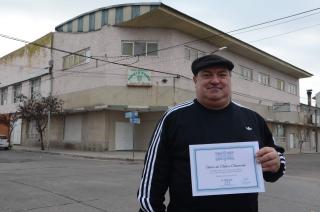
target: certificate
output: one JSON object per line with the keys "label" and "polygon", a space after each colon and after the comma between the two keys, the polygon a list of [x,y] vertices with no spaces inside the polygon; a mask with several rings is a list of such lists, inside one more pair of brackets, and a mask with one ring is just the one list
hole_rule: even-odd
{"label": "certificate", "polygon": [[260,149],[257,141],[251,142],[223,143],[214,144],[194,145],[189,145],[192,184],[192,190],[193,196],[217,195],[226,194],[247,193],[264,192],[265,190],[261,164],[257,163],[255,157],[255,153]]}

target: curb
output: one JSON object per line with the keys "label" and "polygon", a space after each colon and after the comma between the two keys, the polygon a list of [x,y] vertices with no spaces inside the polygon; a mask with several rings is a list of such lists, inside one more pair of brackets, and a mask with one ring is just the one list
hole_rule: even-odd
{"label": "curb", "polygon": [[23,149],[24,148],[18,149],[13,148],[11,151],[22,152],[26,152],[41,153],[53,155],[59,155],[72,157],[77,158],[95,159],[102,160],[110,160],[129,161],[144,161],[144,159],[128,157],[123,157],[101,156],[95,156],[82,154],[72,153],[57,152],[53,151],[43,150]]}

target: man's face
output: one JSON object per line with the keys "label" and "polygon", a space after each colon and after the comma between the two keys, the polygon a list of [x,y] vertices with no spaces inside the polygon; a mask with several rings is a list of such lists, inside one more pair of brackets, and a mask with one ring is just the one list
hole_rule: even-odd
{"label": "man's face", "polygon": [[231,95],[231,76],[230,72],[227,68],[221,67],[210,67],[200,71],[193,79],[195,84],[196,93],[198,101],[204,106],[211,109],[221,109],[225,107],[230,103]]}

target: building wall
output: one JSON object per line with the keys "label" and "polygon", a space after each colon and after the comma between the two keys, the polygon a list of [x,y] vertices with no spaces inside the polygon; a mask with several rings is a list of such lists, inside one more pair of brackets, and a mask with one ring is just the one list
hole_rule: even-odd
{"label": "building wall", "polygon": [[319,107],[320,109],[320,92],[316,93],[315,97],[316,101],[316,107]]}
{"label": "building wall", "polygon": [[[53,94],[64,100],[64,108],[66,113],[52,118],[50,133],[50,146],[55,147],[100,151],[115,149],[115,128],[116,122],[130,122],[124,116],[124,112],[128,110],[128,106],[168,107],[195,97],[194,90],[194,85],[190,68],[192,61],[185,59],[185,47],[205,52],[213,52],[217,47],[202,41],[191,43],[174,48],[159,51],[157,56],[121,57],[121,41],[157,41],[159,50],[195,39],[195,38],[172,29],[142,28],[126,28],[107,25],[96,31],[88,32],[88,14],[84,18],[84,33],[73,33],[55,32],[53,47],[71,52],[76,52],[90,47],[90,55],[105,61],[91,59],[90,62],[63,70],[63,58],[69,54],[56,51],[52,51],[53,61]],[[299,84],[298,79],[271,68],[235,54],[227,50],[216,53],[232,60],[235,65],[232,75],[232,82],[233,100],[238,102],[262,115],[272,125],[277,122],[284,123],[286,130],[286,139],[288,135],[297,131],[295,124],[304,122],[304,117],[299,114],[298,109],[293,109],[289,112],[276,112],[272,110],[272,105],[276,102],[287,102],[294,108],[298,108],[299,100]],[[9,85],[8,96],[12,96],[12,84],[21,78],[22,82],[22,93],[28,96],[30,89],[30,78],[47,72],[48,61],[52,58],[49,50],[40,48],[30,56],[28,51],[21,53],[15,53],[0,63],[1,86]],[[140,112],[141,124],[134,126],[135,138],[135,150],[146,150],[155,126],[163,112],[146,112]],[[129,67],[112,64],[113,62],[137,66],[159,71],[168,72],[172,74],[156,73],[151,73],[151,86],[135,87],[127,86]],[[66,135],[65,129],[66,119],[72,116],[79,116],[81,124],[80,142],[73,142],[65,139]],[[39,146],[38,137],[29,135],[29,123],[23,122],[22,145]],[[270,86],[265,86],[257,83],[257,73],[263,73],[270,76]],[[48,95],[50,89],[49,76],[42,76],[41,87],[43,95]],[[253,80],[246,80],[241,75],[241,65],[253,70]],[[10,103],[0,107],[0,113],[4,113],[14,110],[15,105]],[[275,88],[276,79],[285,80],[285,91],[280,91]],[[297,88],[297,95],[288,94],[288,83],[295,84]],[[100,106],[108,106],[106,110],[94,111]],[[119,112],[111,107],[124,107]],[[286,140],[281,144],[288,149],[288,144]],[[130,13],[125,9],[125,18]],[[108,15],[112,15],[112,8]],[[45,141],[49,138],[45,134]],[[175,77],[179,74],[183,77]],[[95,14],[100,17],[100,13]]]}
{"label": "building wall", "polygon": [[[55,47],[64,49],[71,52],[75,52],[90,47],[91,54],[105,60],[115,61],[120,60],[121,63],[131,64],[133,61],[135,66],[148,68],[182,75],[191,79],[180,78],[175,80],[175,85],[176,89],[186,90],[191,91],[189,98],[193,97],[194,86],[192,80],[192,74],[190,69],[191,61],[184,59],[184,46],[163,51],[159,51],[158,56],[150,56],[135,58],[130,58],[125,60],[121,59],[121,40],[136,40],[157,41],[159,45],[159,49],[163,48],[194,39],[194,38],[174,30],[149,28],[145,29],[135,29],[106,26],[99,31],[86,33],[55,33]],[[235,64],[235,68],[232,73],[233,95],[234,99],[238,99],[270,106],[275,102],[283,102],[284,99],[291,104],[299,105],[298,91],[296,96],[287,92],[287,86],[285,91],[281,91],[274,88],[275,80],[280,79],[285,80],[285,87],[289,83],[297,85],[297,89],[299,89],[298,79],[292,77],[277,70],[272,69],[231,53],[226,50],[218,53],[232,60]],[[110,96],[114,96],[113,91],[120,90],[120,96],[127,99],[129,95],[123,95],[122,91],[127,94],[135,89],[127,88],[127,72],[130,68],[104,62],[91,60],[90,63],[76,67],[64,71],[62,65],[62,59],[65,53],[54,52],[54,66],[56,70],[54,76],[54,94],[63,95],[70,93],[88,92],[95,93],[99,90],[110,90]],[[143,88],[144,91],[154,95],[156,89],[160,90],[173,87],[173,76],[156,73],[152,73],[152,88]],[[240,75],[240,65],[253,69],[253,80],[251,81],[242,79]],[[197,42],[188,46],[206,52],[212,51],[216,47],[203,42]],[[270,86],[265,86],[258,83],[256,78],[259,71],[270,75]],[[140,103],[148,105],[150,98],[138,99]],[[91,96],[90,100],[98,104],[99,100]],[[168,95],[163,100],[167,103],[166,99],[174,99]],[[163,84],[161,80],[167,78],[167,83]],[[126,99],[121,102],[128,102]],[[120,100],[116,103],[120,105]]]}
{"label": "building wall", "polygon": [[[22,94],[30,98],[30,79],[33,79],[41,75],[41,94],[44,96],[48,95],[50,86],[48,76],[42,76],[49,72],[48,71],[49,60],[51,59],[51,53],[50,49],[40,47],[33,45],[29,44],[1,58],[0,59],[0,88],[8,87],[7,105],[0,105],[0,113],[6,114],[7,113],[16,111],[16,105],[13,101],[13,85],[17,83],[22,83]],[[50,33],[33,42],[38,44],[47,46],[51,47],[52,37],[52,33]]]}

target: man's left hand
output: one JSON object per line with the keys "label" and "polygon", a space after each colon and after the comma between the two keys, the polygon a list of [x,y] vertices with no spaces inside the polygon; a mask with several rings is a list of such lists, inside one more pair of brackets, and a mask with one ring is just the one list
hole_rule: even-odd
{"label": "man's left hand", "polygon": [[280,167],[280,159],[278,153],[274,148],[270,147],[262,147],[256,154],[256,158],[259,163],[261,163],[262,169],[264,172],[269,171],[274,173],[278,171]]}

